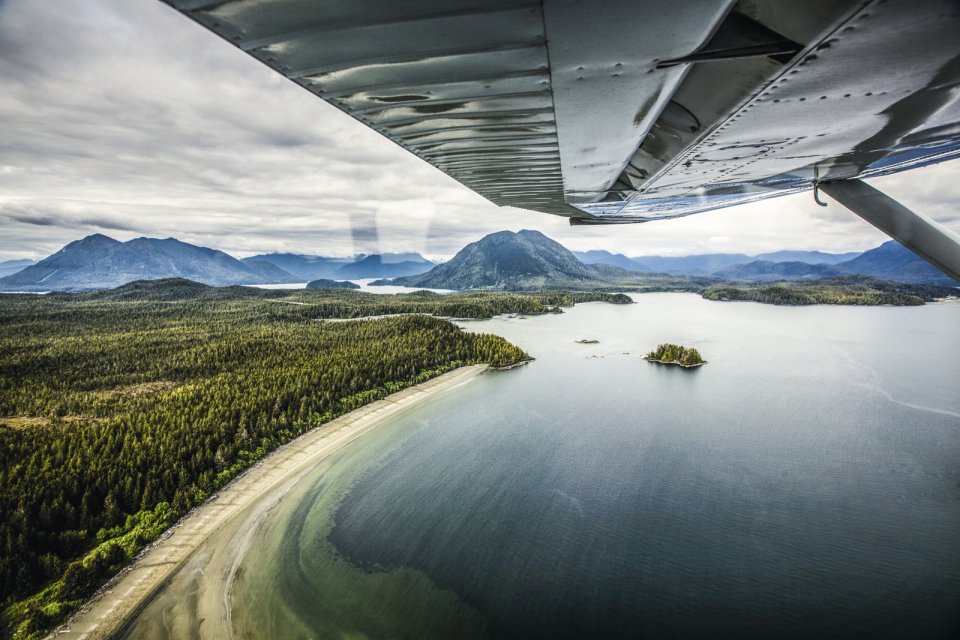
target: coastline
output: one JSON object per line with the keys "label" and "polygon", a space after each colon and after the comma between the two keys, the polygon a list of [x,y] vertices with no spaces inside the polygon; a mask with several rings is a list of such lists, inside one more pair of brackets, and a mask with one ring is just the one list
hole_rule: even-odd
{"label": "coastline", "polygon": [[[355,410],[316,428],[280,447],[254,465],[201,505],[186,515],[152,544],[128,567],[101,589],[66,622],[51,633],[47,638],[109,639],[120,635],[154,597],[215,534],[219,537],[261,520],[298,480],[322,460],[361,436],[437,395],[464,384],[489,369],[488,365],[471,365],[456,369]],[[207,591],[209,604],[224,609],[223,602],[217,602],[216,589]],[[235,561],[241,554],[239,549],[234,549],[230,561]],[[211,551],[208,564],[219,554]]]}
{"label": "coastline", "polygon": [[649,362],[657,364],[666,365],[671,365],[678,366],[684,368],[696,368],[704,365],[709,363],[707,361],[703,361],[695,364],[684,364],[679,362],[673,361],[668,361],[651,358],[644,356],[643,359]]}
{"label": "coastline", "polygon": [[510,364],[498,366],[491,365],[489,368],[494,371],[503,371],[512,369],[523,366],[535,361],[537,359],[529,356]]}

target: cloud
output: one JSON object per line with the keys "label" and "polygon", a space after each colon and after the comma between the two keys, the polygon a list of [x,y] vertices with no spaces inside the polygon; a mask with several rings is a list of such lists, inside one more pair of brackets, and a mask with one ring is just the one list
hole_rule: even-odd
{"label": "cloud", "polygon": [[[434,257],[445,257],[484,234],[501,229],[537,228],[575,249],[605,248],[629,254],[679,254],[721,250],[754,253],[792,247],[838,251],[870,248],[886,238],[840,206],[817,207],[808,193],[669,221],[615,227],[570,227],[563,218],[509,208],[498,208],[429,165],[295,85],[156,0],[8,0],[0,4],[0,128],[0,259],[43,256],[84,234],[99,230],[124,240],[138,235],[173,236],[242,256],[269,250],[345,255],[356,252],[416,250]],[[877,180],[876,185],[957,229],[960,194],[957,165],[942,166]]]}
{"label": "cloud", "polygon": [[20,204],[9,203],[0,203],[0,220],[6,226],[17,224],[46,227],[52,227],[83,232],[94,230],[106,230],[135,232],[139,228],[126,217],[104,215],[100,207],[86,203],[66,203],[56,202],[41,204],[30,203]]}

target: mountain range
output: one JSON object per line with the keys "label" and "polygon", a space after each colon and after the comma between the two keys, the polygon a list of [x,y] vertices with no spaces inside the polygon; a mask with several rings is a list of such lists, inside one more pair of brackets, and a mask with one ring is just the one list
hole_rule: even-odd
{"label": "mountain range", "polygon": [[308,281],[321,278],[329,278],[334,276],[337,270],[343,266],[354,262],[357,258],[338,258],[287,253],[273,253],[253,256],[241,260],[245,263],[265,262],[273,265],[292,275],[294,279],[289,282]]}
{"label": "mountain range", "polygon": [[601,250],[573,253],[540,232],[527,230],[516,233],[505,231],[491,234],[465,247],[449,262],[437,265],[417,253],[389,253],[340,258],[283,253],[265,254],[239,260],[225,253],[172,239],[137,238],[124,243],[98,233],[71,243],[40,262],[12,261],[0,265],[16,272],[0,277],[0,291],[33,291],[105,289],[142,279],[184,278],[211,285],[259,284],[368,278],[394,278],[389,284],[440,289],[526,289],[614,287],[645,278],[647,288],[665,285],[666,280],[699,279],[705,282],[722,280],[756,282],[788,280],[815,280],[826,277],[862,275],[905,283],[957,286],[957,282],[892,240],[861,254],[831,254],[819,252],[787,251],[751,256],[744,254],[713,254],[678,257],[648,256],[634,258]]}
{"label": "mountain range", "polygon": [[189,244],[172,238],[160,239],[142,237],[122,242],[101,234],[95,234],[69,244],[41,261],[12,261],[8,274],[0,278],[0,291],[41,291],[103,289],[116,287],[132,281],[150,279],[183,278],[213,286],[289,283],[318,280],[325,274],[335,279],[386,277],[424,272],[435,264],[415,253],[373,255],[355,259],[329,258],[288,254],[268,254],[239,260],[221,251]]}
{"label": "mountain range", "polygon": [[585,264],[589,265],[602,264],[610,265],[619,267],[629,271],[645,273],[652,273],[656,271],[638,260],[630,258],[622,254],[615,254],[605,250],[591,250],[583,252],[572,252],[575,257]]}
{"label": "mountain range", "polygon": [[797,261],[774,262],[767,260],[755,260],[744,264],[735,264],[716,271],[712,275],[727,280],[758,282],[763,281],[788,280],[807,280],[840,275],[844,273],[835,267],[828,264],[813,264]]}
{"label": "mountain range", "polygon": [[841,275],[864,275],[904,283],[955,286],[956,281],[892,239],[874,249],[861,253],[832,253],[788,250],[752,256],[732,253],[708,254],[675,257],[657,256],[628,257],[603,251],[576,252],[576,256],[588,264],[609,264],[640,273],[661,273],[686,276],[709,276],[727,280],[757,282],[781,280],[808,280]]}
{"label": "mountain range", "polygon": [[833,265],[853,259],[862,254],[858,252],[844,253],[828,253],[817,251],[788,250],[754,255],[735,253],[703,254],[684,256],[659,256],[655,255],[630,257],[601,250],[593,250],[584,252],[574,252],[575,256],[586,264],[609,264],[633,271],[645,273],[663,273],[675,275],[700,276],[711,276],[723,269],[756,261],[777,263],[786,262]]}
{"label": "mountain range", "polygon": [[341,258],[285,253],[262,254],[242,259],[244,263],[264,262],[269,263],[293,275],[294,278],[284,282],[310,281],[320,279],[353,279],[395,277],[422,273],[432,268],[435,263],[414,252],[405,253],[387,253],[357,256],[350,258]]}
{"label": "mountain range", "polygon": [[372,254],[356,262],[341,266],[336,273],[336,277],[344,279],[388,278],[413,275],[423,273],[433,268],[437,264],[416,253],[392,254]]}
{"label": "mountain range", "polygon": [[[691,279],[706,276],[719,280],[750,281],[812,280],[847,275],[860,275],[913,284],[958,285],[954,280],[892,240],[865,253],[831,254],[821,252],[787,251],[751,256],[744,254],[709,254],[676,258],[655,256],[632,258],[602,250],[574,253],[538,232],[525,230],[518,233],[504,232],[494,233],[468,245],[449,261],[423,274],[392,279],[389,283],[402,286],[447,289],[493,289],[512,290],[629,285],[658,272]],[[388,284],[382,280],[371,284]]]}

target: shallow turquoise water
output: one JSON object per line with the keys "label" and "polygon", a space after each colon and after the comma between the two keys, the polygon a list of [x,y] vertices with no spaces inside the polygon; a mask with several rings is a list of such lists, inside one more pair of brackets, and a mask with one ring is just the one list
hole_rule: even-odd
{"label": "shallow turquoise water", "polygon": [[[652,294],[629,306],[582,304],[562,315],[463,323],[471,330],[497,333],[526,348],[538,361],[524,368],[487,375],[359,441],[303,482],[264,528],[233,592],[237,628],[274,637],[709,638],[725,637],[946,638],[957,632],[960,607],[960,303],[916,308],[776,307],[745,303],[712,303],[688,294]],[[657,367],[639,356],[662,340],[696,346],[711,364],[697,370]],[[596,338],[598,345],[574,344],[577,338]]]}

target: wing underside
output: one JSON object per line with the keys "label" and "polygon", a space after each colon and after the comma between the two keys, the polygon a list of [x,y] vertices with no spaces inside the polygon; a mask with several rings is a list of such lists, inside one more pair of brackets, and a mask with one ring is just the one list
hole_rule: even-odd
{"label": "wing underside", "polygon": [[169,4],[254,57],[440,169],[494,203],[564,215],[579,223],[617,223],[669,218],[811,188],[814,181],[870,177],[960,156],[960,10],[954,0],[809,0],[611,0],[605,1],[385,0],[166,0]]}

